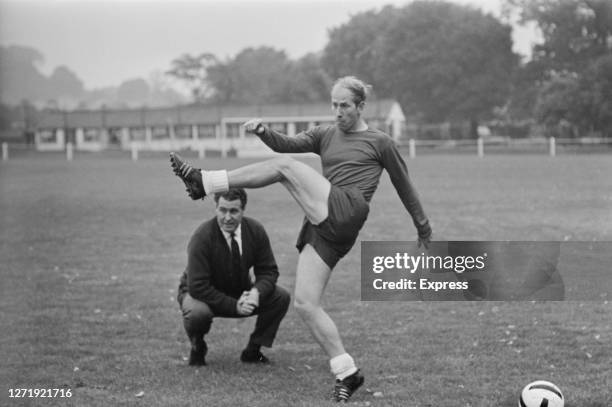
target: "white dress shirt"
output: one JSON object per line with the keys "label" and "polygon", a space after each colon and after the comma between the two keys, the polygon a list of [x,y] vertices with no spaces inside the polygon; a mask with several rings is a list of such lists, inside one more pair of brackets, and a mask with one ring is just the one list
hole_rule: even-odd
{"label": "white dress shirt", "polygon": [[[240,224],[234,232],[236,242],[237,241],[240,253],[242,256],[242,245],[241,230],[241,226]],[[229,248],[231,253],[231,234],[221,229]]]}

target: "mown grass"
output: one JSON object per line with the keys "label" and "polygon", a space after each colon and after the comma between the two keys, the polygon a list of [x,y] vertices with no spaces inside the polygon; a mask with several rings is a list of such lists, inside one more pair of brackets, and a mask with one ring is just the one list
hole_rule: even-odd
{"label": "mown grass", "polygon": [[[213,204],[187,201],[181,183],[170,172],[166,158],[151,154],[134,163],[124,154],[77,154],[71,163],[60,155],[27,153],[0,164],[1,352],[2,405],[149,406],[326,406],[332,379],[324,356],[292,308],[283,322],[274,348],[266,352],[275,363],[265,367],[244,366],[237,360],[254,321],[216,320],[208,339],[210,349],[206,368],[194,369],[185,365],[188,348],[175,298],[179,275],[184,268],[186,243],[198,223],[212,216]],[[529,380],[546,379],[557,383],[565,393],[568,407],[606,407],[612,405],[611,353],[612,334],[609,299],[596,297],[592,301],[543,303],[467,302],[360,302],[358,244],[335,270],[324,300],[327,309],[338,324],[346,345],[366,373],[366,389],[354,395],[354,405],[391,406],[515,406],[518,392]],[[549,240],[612,241],[612,161],[608,154],[581,156],[474,156],[430,155],[407,162],[439,240]],[[261,220],[267,227],[281,271],[280,284],[292,289],[297,255],[293,245],[303,215],[281,186],[250,191],[247,214]],[[412,240],[416,232],[385,175],[360,240]],[[72,388],[71,399],[8,399],[8,388]],[[205,168],[232,168],[255,160],[237,159],[207,159]],[[305,160],[318,168],[317,160]]]}

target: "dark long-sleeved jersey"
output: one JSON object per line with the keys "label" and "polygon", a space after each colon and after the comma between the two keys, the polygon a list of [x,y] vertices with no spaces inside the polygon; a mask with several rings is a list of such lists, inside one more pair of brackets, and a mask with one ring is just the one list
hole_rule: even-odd
{"label": "dark long-sleeved jersey", "polygon": [[310,152],[318,154],[321,158],[323,176],[333,185],[339,187],[355,187],[361,191],[365,199],[369,203],[378,186],[380,177],[384,168],[387,172],[403,204],[412,217],[417,230],[428,221],[420,203],[417,192],[410,181],[406,165],[391,137],[384,133],[375,129],[369,129],[359,132],[344,133],[334,125],[329,126],[319,126],[298,134],[293,138],[268,129],[259,136],[263,142],[276,152],[287,153],[301,153]]}

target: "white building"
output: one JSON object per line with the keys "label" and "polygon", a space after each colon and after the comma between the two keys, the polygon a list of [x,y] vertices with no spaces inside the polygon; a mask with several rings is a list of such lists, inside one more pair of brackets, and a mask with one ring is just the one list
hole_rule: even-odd
{"label": "white building", "polygon": [[[46,111],[36,129],[36,147],[40,151],[63,150],[70,141],[76,150],[87,151],[98,151],[113,148],[128,150],[134,147],[140,150],[163,151],[188,149],[224,155],[231,151],[243,156],[267,154],[271,151],[256,137],[245,133],[242,124],[250,118],[259,117],[271,128],[291,136],[316,125],[335,122],[330,103],[240,106],[215,106],[193,105],[164,108],[150,108],[124,110]],[[405,117],[399,103],[390,99],[367,101],[363,116],[370,126],[378,128],[390,135],[397,141],[400,137],[405,123]]]}

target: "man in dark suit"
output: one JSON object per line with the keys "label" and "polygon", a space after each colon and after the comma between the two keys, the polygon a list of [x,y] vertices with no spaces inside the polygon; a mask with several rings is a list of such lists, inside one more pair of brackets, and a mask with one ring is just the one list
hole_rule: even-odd
{"label": "man in dark suit", "polygon": [[[194,366],[205,365],[205,357],[208,349],[204,337],[209,331],[214,317],[238,318],[258,315],[255,327],[240,358],[245,363],[269,363],[269,359],[260,352],[261,346],[271,347],[279,326],[289,307],[290,295],[285,289],[276,285],[279,273],[266,231],[259,222],[251,218],[243,216],[247,200],[246,192],[238,187],[215,195],[216,216],[200,225],[193,235],[188,245],[188,263],[180,281],[178,299],[183,316],[184,326],[191,343],[189,364]],[[248,273],[253,268],[254,282]]]}

